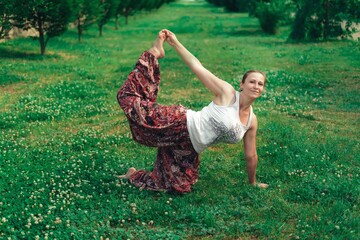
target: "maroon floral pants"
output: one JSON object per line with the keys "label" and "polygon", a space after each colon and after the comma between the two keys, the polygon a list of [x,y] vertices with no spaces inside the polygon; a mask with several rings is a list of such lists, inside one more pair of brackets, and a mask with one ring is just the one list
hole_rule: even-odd
{"label": "maroon floral pants", "polygon": [[129,122],[132,135],[134,140],[144,145],[158,148],[157,156],[154,168],[152,172],[141,170],[136,171],[130,178],[130,182],[142,189],[156,190],[159,191],[164,190],[184,193],[190,191],[191,185],[197,181],[198,177],[198,170],[200,161],[197,153],[192,146],[186,124],[186,111],[185,107],[178,105],[167,106],[156,103],[157,94],[159,89],[160,79],[160,71],[158,61],[151,53],[145,51],[138,60],[134,68],[123,85],[119,90],[117,96],[118,101],[126,116]]}

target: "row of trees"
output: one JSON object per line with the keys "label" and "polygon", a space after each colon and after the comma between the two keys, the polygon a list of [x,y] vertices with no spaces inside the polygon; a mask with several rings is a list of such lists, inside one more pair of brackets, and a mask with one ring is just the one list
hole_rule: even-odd
{"label": "row of trees", "polygon": [[353,23],[359,23],[360,17],[360,0],[206,0],[217,6],[225,7],[226,10],[233,12],[247,12],[252,16],[257,17],[264,32],[271,34],[275,34],[278,26],[282,23],[292,23],[292,31],[289,37],[294,40],[308,40],[327,39],[333,37],[345,36],[354,30]]}
{"label": "row of trees", "polygon": [[0,39],[7,37],[10,30],[15,27],[25,30],[34,29],[38,32],[41,54],[44,55],[48,41],[53,37],[59,36],[65,32],[70,24],[75,24],[78,34],[78,41],[81,42],[83,32],[91,25],[97,24],[100,36],[102,35],[104,26],[112,18],[116,18],[116,30],[118,27],[119,16],[125,17],[126,25],[128,21],[128,17],[141,10],[150,11],[158,8],[165,4],[174,0],[0,0]]}

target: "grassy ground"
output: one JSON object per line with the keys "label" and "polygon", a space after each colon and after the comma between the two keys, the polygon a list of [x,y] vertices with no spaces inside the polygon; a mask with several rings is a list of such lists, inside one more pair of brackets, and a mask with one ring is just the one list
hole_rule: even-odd
{"label": "grassy ground", "polygon": [[[242,14],[230,14],[202,3],[180,1],[163,7],[155,12],[132,17],[128,25],[114,31],[113,22],[106,26],[103,37],[98,37],[96,27],[86,32],[82,44],[77,43],[76,32],[72,28],[62,37],[50,40],[46,56],[40,57],[38,43],[29,39],[18,39],[0,44],[0,132],[0,238],[13,239],[238,239],[359,239],[359,115],[360,46],[358,42],[341,41],[294,44],[287,42],[288,27],[281,28],[276,36],[268,36],[261,33],[257,20]],[[203,153],[199,180],[191,193],[181,196],[139,190],[116,178],[130,166],[151,170],[157,150],[138,145],[131,138],[127,123],[116,102],[116,93],[142,51],[148,49],[157,33],[163,27],[175,32],[180,40],[214,73],[236,86],[243,72],[248,69],[261,69],[268,73],[267,93],[253,106],[259,120],[258,145],[259,162],[258,179],[271,185],[266,191],[247,186],[242,145],[216,145]],[[197,110],[211,102],[211,96],[190,72],[171,48],[166,46],[166,58],[161,59],[162,81],[159,101],[167,104],[180,103]]]}

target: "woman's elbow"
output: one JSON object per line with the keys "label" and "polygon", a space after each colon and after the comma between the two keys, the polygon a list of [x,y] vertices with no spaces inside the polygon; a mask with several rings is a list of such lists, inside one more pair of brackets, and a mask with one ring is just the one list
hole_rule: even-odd
{"label": "woman's elbow", "polygon": [[254,153],[250,154],[245,154],[245,160],[248,162],[253,162],[258,160],[258,156],[257,153]]}

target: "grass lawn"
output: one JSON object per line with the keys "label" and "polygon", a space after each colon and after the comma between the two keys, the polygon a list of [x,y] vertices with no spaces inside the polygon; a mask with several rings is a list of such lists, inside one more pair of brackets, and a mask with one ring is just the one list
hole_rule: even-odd
{"label": "grass lawn", "polygon": [[[83,43],[77,43],[76,29],[70,29],[63,36],[49,40],[46,56],[40,56],[39,42],[29,39],[17,39],[0,44],[0,239],[275,239],[360,239],[359,189],[360,115],[360,43],[352,41],[333,41],[310,43],[292,43],[287,41],[290,30],[287,26],[281,27],[275,37],[262,34],[257,20],[244,14],[228,13],[199,1],[177,1],[150,13],[142,13],[130,18],[129,23],[115,30],[115,23],[111,22],[105,27],[103,37],[99,37],[95,26],[84,33]],[[253,106],[259,120],[258,143],[258,180],[271,184],[267,190],[248,186],[242,144],[213,146],[202,154],[199,181],[194,185],[191,193],[183,195],[138,190],[127,182],[116,178],[131,166],[151,170],[156,156],[156,149],[142,146],[132,140],[127,122],[116,101],[116,92],[132,69],[139,55],[150,47],[158,32],[165,27],[172,30],[187,48],[210,70],[236,87],[245,70],[256,69],[265,71],[268,76],[266,92]],[[172,48],[166,45],[166,58],[160,60],[162,79],[159,102],[165,104],[181,104],[193,109],[200,109],[211,101],[212,97],[185,65]]]}

